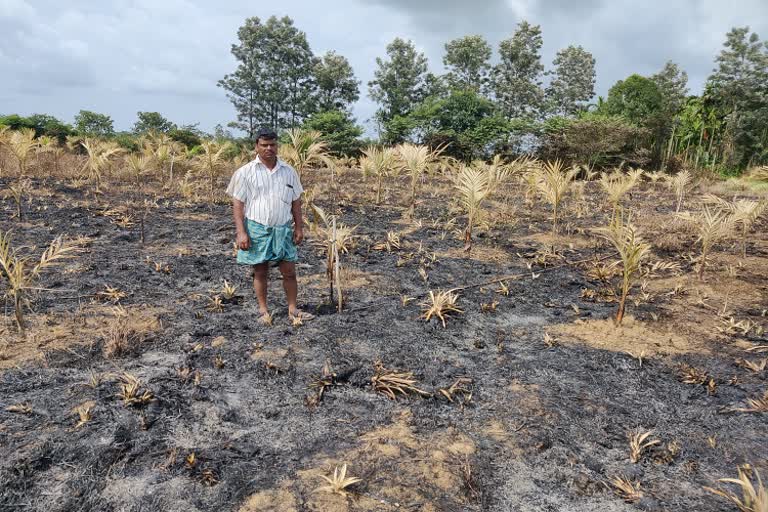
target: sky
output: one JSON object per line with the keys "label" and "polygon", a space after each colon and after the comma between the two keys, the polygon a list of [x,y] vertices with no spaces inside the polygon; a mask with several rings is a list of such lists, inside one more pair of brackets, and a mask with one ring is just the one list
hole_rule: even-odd
{"label": "sky", "polygon": [[557,51],[572,44],[582,46],[596,57],[597,94],[605,95],[612,84],[633,73],[649,75],[659,71],[667,60],[676,61],[688,74],[691,94],[700,92],[730,27],[747,26],[768,40],[768,0],[644,0],[429,0],[282,0],[278,2],[256,2],[245,0],[91,0],[0,0],[0,114],[48,113],[70,124],[78,110],[85,109],[111,115],[117,130],[129,130],[136,120],[136,111],[157,111],[179,125],[197,123],[206,132],[235,119],[235,111],[217,81],[238,66],[230,51],[238,29],[248,17],[289,16],[306,35],[316,56],[331,49],[348,58],[360,82],[361,98],[353,109],[358,122],[371,134],[376,106],[368,96],[368,83],[373,77],[376,57],[385,57],[385,46],[396,37],[408,38],[428,57],[432,72],[442,73],[443,44],[463,35],[481,34],[496,51],[499,41],[511,36],[522,19],[541,26],[543,35],[542,60],[548,70]]}

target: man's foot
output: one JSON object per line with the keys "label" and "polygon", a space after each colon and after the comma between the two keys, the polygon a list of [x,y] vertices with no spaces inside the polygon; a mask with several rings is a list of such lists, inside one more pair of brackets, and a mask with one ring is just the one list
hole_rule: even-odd
{"label": "man's foot", "polygon": [[272,316],[268,311],[260,311],[258,320],[262,324],[267,326],[271,326],[273,321]]}
{"label": "man's foot", "polygon": [[315,316],[307,312],[306,312],[297,309],[289,312],[289,318],[294,326],[301,325],[306,321],[313,320]]}

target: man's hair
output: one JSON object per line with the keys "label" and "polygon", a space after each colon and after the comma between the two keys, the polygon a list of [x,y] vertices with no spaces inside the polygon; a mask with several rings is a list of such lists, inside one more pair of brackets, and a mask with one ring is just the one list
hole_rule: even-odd
{"label": "man's hair", "polygon": [[278,137],[275,131],[270,128],[261,128],[256,132],[255,140],[257,143],[262,139],[270,141],[272,140],[276,140]]}

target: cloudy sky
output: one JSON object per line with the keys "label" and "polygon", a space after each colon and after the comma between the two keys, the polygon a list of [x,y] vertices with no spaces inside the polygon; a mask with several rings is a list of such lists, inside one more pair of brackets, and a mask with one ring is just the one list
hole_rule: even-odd
{"label": "cloudy sky", "polygon": [[48,113],[70,123],[81,108],[112,115],[118,130],[130,130],[138,111],[158,111],[178,124],[197,123],[207,131],[234,118],[234,111],[216,82],[237,65],[229,50],[236,39],[236,31],[247,17],[291,16],[299,29],[305,31],[316,55],[332,49],[349,58],[361,83],[361,98],[354,110],[359,122],[371,130],[368,121],[376,107],[367,96],[367,83],[373,76],[376,56],[384,56],[386,44],[398,36],[412,39],[427,56],[433,71],[442,72],[443,43],[466,34],[482,34],[496,48],[499,41],[510,36],[522,18],[543,27],[543,60],[548,66],[558,49],[577,43],[593,53],[597,62],[597,92],[603,95],[615,81],[632,73],[653,74],[670,58],[689,72],[691,92],[699,93],[730,27],[748,25],[764,39],[768,38],[768,0],[645,0],[474,0],[348,0],[256,2],[245,0],[114,0],[107,2],[99,0],[0,0],[0,114]]}

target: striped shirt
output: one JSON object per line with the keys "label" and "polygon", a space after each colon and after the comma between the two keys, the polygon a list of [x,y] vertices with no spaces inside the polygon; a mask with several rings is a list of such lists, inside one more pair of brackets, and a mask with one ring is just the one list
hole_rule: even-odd
{"label": "striped shirt", "polygon": [[291,210],[292,202],[299,199],[303,191],[299,178],[295,170],[283,161],[278,159],[275,168],[270,171],[258,158],[241,167],[233,174],[227,189],[227,194],[245,204],[244,212],[246,218],[266,226],[276,226],[291,223],[293,219]]}

